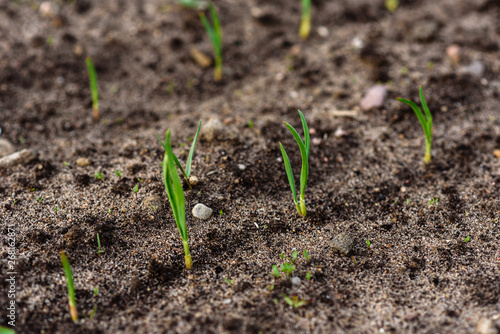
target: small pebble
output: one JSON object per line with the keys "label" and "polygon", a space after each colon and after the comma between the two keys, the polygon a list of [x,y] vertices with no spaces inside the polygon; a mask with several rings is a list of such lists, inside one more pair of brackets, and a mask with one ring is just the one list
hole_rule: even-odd
{"label": "small pebble", "polygon": [[20,164],[26,164],[35,159],[38,155],[36,151],[28,149],[23,149],[23,150],[13,153],[4,157],[0,158],[0,169],[12,167],[12,166]]}
{"label": "small pebble", "polygon": [[499,331],[492,320],[485,318],[481,318],[483,319],[480,319],[476,327],[476,333],[479,334],[499,334]]}
{"label": "small pebble", "polygon": [[337,128],[334,134],[334,137],[337,138],[343,137],[347,135],[347,131],[346,133],[340,126],[339,128]]}
{"label": "small pebble", "polygon": [[199,182],[199,178],[197,176],[193,175],[191,175],[188,179],[190,184],[193,186],[197,185]]}
{"label": "small pebble", "polygon": [[410,321],[414,320],[419,317],[419,313],[415,312],[411,312],[409,313],[408,313],[402,318],[406,321]]}
{"label": "small pebble", "polygon": [[78,166],[82,167],[86,167],[86,166],[90,165],[90,163],[89,159],[81,157],[79,158],[78,158],[76,162]]}
{"label": "small pebble", "polygon": [[364,41],[359,37],[355,37],[351,42],[352,47],[356,49],[362,49],[364,46]]}
{"label": "small pebble", "polygon": [[346,232],[342,232],[334,237],[331,241],[331,246],[334,250],[335,251],[343,255],[348,255],[352,249],[354,242],[354,241]]}
{"label": "small pebble", "polygon": [[291,281],[293,285],[300,285],[301,283],[301,279],[298,277],[296,276],[292,278]]}
{"label": "small pebble", "polygon": [[211,58],[202,52],[195,48],[191,48],[190,53],[191,56],[198,66],[202,67],[200,68],[205,68],[210,66],[212,62]]}
{"label": "small pebble", "polygon": [[54,17],[56,13],[57,10],[55,6],[49,1],[45,1],[40,4],[39,11],[41,16],[49,19]]}
{"label": "small pebble", "polygon": [[238,164],[237,166],[239,170],[244,171],[246,169],[246,165],[242,164]]}
{"label": "small pebble", "polygon": [[484,73],[485,67],[483,63],[477,60],[474,60],[470,65],[462,67],[460,70],[460,72],[472,75],[477,77],[481,77]]}
{"label": "small pebble", "polygon": [[364,110],[365,111],[382,106],[384,102],[387,95],[387,91],[385,87],[382,85],[375,85],[369,89],[363,98],[360,104],[363,111]]}
{"label": "small pebble", "polygon": [[0,158],[11,154],[15,151],[14,146],[6,139],[0,138]]}
{"label": "small pebble", "polygon": [[210,208],[204,205],[204,204],[199,203],[195,205],[192,210],[192,213],[194,217],[202,220],[206,220],[210,218],[213,212],[214,211]]}
{"label": "small pebble", "polygon": [[500,158],[500,149],[495,149],[493,152],[494,156],[498,158]]}
{"label": "small pebble", "polygon": [[454,44],[451,45],[446,48],[446,53],[452,64],[458,64],[458,63],[460,60],[460,48],[458,45]]}
{"label": "small pebble", "polygon": [[324,26],[321,26],[317,28],[317,32],[319,36],[324,38],[328,37],[329,33],[328,29]]}

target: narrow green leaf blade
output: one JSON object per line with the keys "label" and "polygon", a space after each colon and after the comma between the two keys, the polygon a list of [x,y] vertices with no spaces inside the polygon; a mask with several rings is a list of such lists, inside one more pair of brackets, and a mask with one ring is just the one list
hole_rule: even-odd
{"label": "narrow green leaf blade", "polygon": [[217,12],[213,3],[210,3],[210,8],[209,6],[213,26],[215,42],[217,50],[217,54],[221,57],[222,51],[222,32],[219,19]]}
{"label": "narrow green leaf blade", "polygon": [[427,123],[425,118],[421,110],[414,102],[401,98],[397,98],[397,100],[404,103],[408,105],[412,108],[418,119],[424,131],[424,133],[427,137]]}
{"label": "narrow green leaf blade", "polygon": [[91,93],[93,104],[93,108],[98,109],[98,103],[99,99],[98,96],[97,77],[94,65],[90,57],[86,57],[86,63],[88,71],[90,84]]}
{"label": "narrow green leaf blade", "polygon": [[291,189],[293,197],[294,203],[298,203],[297,197],[296,194],[296,190],[295,185],[293,172],[290,163],[288,156],[284,148],[281,143],[279,143],[283,159],[288,179]]}
{"label": "narrow green leaf blade", "polygon": [[307,156],[309,156],[310,148],[310,137],[308,127],[305,118],[303,114],[300,110],[298,110],[301,120],[305,137],[305,141],[304,142],[307,154]]}
{"label": "narrow green leaf blade", "polygon": [[171,186],[172,197],[175,201],[172,203],[172,210],[175,205],[177,213],[177,218],[176,222],[183,240],[187,241],[188,237],[187,235],[187,231],[185,215],[185,201],[183,189],[180,180],[176,167],[174,157],[171,146],[170,133],[170,129],[167,133],[166,143],[167,149],[167,178],[170,188]]}
{"label": "narrow green leaf blade", "polygon": [[294,137],[299,147],[301,153],[302,163],[301,173],[300,180],[300,193],[302,197],[304,197],[306,185],[307,184],[308,172],[308,156],[305,145],[297,132],[291,125],[286,122],[284,122],[284,123],[290,131]]}
{"label": "narrow green leaf blade", "polygon": [[197,141],[200,130],[201,129],[202,121],[200,121],[199,124],[198,128],[193,140],[188,157],[186,165],[186,169],[184,175],[185,177],[189,178],[191,171],[192,158],[193,158],[195,146]]}

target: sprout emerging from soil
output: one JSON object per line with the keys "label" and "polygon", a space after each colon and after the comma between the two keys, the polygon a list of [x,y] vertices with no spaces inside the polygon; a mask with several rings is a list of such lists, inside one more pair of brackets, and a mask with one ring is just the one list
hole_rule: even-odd
{"label": "sprout emerging from soil", "polygon": [[219,18],[217,12],[213,3],[210,3],[209,8],[212,24],[208,20],[203,12],[200,12],[199,15],[203,25],[211,41],[213,49],[215,59],[215,63],[214,76],[215,81],[219,81],[222,76],[222,33]]}
{"label": "sprout emerging from soil", "polygon": [[185,261],[187,269],[191,269],[192,265],[192,261],[189,248],[185,212],[185,199],[182,186],[177,172],[174,153],[172,152],[171,143],[171,130],[168,130],[165,139],[165,144],[161,143],[165,149],[164,159],[162,163],[164,183],[171,207],[173,212],[177,227],[180,233],[183,244],[185,255]]}
{"label": "sprout emerging from soil", "polygon": [[386,0],[385,3],[386,9],[392,13],[396,11],[398,7],[398,0]]}
{"label": "sprout emerging from soil", "polygon": [[[175,163],[183,175],[190,189],[192,189],[192,185],[190,181],[192,160],[194,153],[195,146],[197,141],[200,130],[201,129],[202,121],[200,121],[198,128],[193,140],[188,156],[186,163],[186,168],[184,169],[181,165],[176,155],[174,154],[173,153],[173,158]],[[158,139],[164,148],[167,151],[167,147],[161,141],[158,134],[157,135]]]}
{"label": "sprout emerging from soil", "polygon": [[190,9],[203,10],[207,8],[208,7],[208,3],[207,1],[199,0],[178,0],[177,3],[185,7]]}
{"label": "sprout emerging from soil", "polygon": [[69,308],[72,321],[78,321],[78,313],[76,305],[74,285],[73,276],[71,266],[67,257],[64,251],[61,251],[60,255],[61,261],[66,278],[68,291]]}
{"label": "sprout emerging from soil", "polygon": [[88,71],[89,77],[91,94],[92,98],[93,114],[93,118],[96,120],[100,119],[99,118],[99,101],[98,92],[97,81],[97,77],[94,65],[90,57],[86,57],[86,63]]}
{"label": "sprout emerging from soil", "polygon": [[297,132],[289,123],[285,122],[284,123],[293,135],[300,149],[302,160],[302,165],[300,179],[300,192],[299,199],[297,199],[294,177],[288,156],[280,141],[279,143],[285,166],[287,175],[292,192],[295,205],[299,214],[305,217],[307,213],[305,202],[305,190],[307,182],[309,168],[308,167],[308,161],[310,144],[308,127],[304,116],[300,110],[298,110],[301,119],[305,137],[305,141],[302,140]]}
{"label": "sprout emerging from soil", "polygon": [[310,32],[311,22],[310,18],[311,10],[311,0],[301,0],[302,9],[302,13],[300,26],[299,31],[299,37],[304,40],[308,38]]}
{"label": "sprout emerging from soil", "polygon": [[423,160],[425,164],[431,163],[431,151],[432,137],[433,123],[432,116],[426,103],[423,92],[422,85],[419,88],[419,94],[422,106],[425,113],[425,117],[422,111],[414,102],[401,98],[397,98],[398,101],[408,104],[413,110],[422,126],[425,136],[426,142],[424,159]]}

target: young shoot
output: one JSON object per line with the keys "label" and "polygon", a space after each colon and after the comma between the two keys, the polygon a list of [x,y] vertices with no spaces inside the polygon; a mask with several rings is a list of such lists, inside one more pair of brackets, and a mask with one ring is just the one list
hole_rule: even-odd
{"label": "young shoot", "polygon": [[285,294],[281,294],[284,300],[287,304],[295,309],[297,309],[307,304],[309,302],[305,300],[300,300],[298,296],[296,295],[292,295],[292,297],[289,297],[289,296]]}
{"label": "young shoot", "polygon": [[101,245],[100,240],[99,233],[95,234],[97,235],[97,239],[98,249],[97,253],[100,255],[100,253],[102,253],[105,251],[101,249]]}
{"label": "young shoot", "polygon": [[310,18],[311,12],[311,0],[301,0],[302,12],[301,21],[299,31],[299,37],[304,40],[308,38],[310,32],[311,22]]}
{"label": "young shoot", "polygon": [[272,267],[271,276],[272,274],[275,278],[279,279],[280,278],[280,274],[279,270],[277,266],[273,264]]}
{"label": "young shoot", "polygon": [[422,86],[419,87],[419,92],[421,103],[425,113],[425,117],[421,109],[413,102],[402,98],[397,98],[397,100],[406,104],[410,106],[413,110],[422,126],[425,135],[426,143],[425,147],[424,164],[427,164],[431,162],[431,149],[432,139],[433,123],[432,116],[426,103],[423,92]]}
{"label": "young shoot", "polygon": [[67,257],[64,251],[61,251],[60,256],[67,283],[68,293],[69,307],[71,318],[74,322],[78,320],[78,313],[76,305],[74,285],[73,276],[71,266]]}
{"label": "young shoot", "polygon": [[214,78],[216,82],[217,81],[221,80],[222,76],[222,33],[219,18],[217,12],[213,3],[210,3],[209,8],[212,24],[208,20],[203,12],[200,12],[199,15],[203,25],[211,41],[213,49],[215,60]]}
{"label": "young shoot", "polygon": [[[198,128],[193,140],[188,156],[186,163],[186,168],[184,169],[181,165],[176,155],[172,153],[173,155],[173,159],[175,163],[183,175],[190,189],[192,189],[192,186],[190,181],[189,180],[191,173],[192,157],[193,159],[194,151],[195,147],[201,127],[202,123],[202,121],[200,121]],[[166,146],[163,143],[160,138],[158,134],[157,135],[158,139],[164,148],[166,150],[167,150]]]}
{"label": "young shoot", "polygon": [[172,152],[171,141],[171,130],[168,130],[165,137],[165,144],[161,143],[165,150],[164,158],[162,163],[163,173],[163,177],[166,190],[176,223],[178,229],[182,240],[185,256],[185,261],[187,269],[191,269],[192,265],[192,261],[189,248],[185,212],[185,199],[182,186],[177,172],[174,153]]}
{"label": "young shoot", "polygon": [[207,1],[199,0],[179,0],[176,2],[180,5],[190,9],[201,10],[207,9],[208,5]]}
{"label": "young shoot", "polygon": [[86,57],[86,63],[89,77],[91,94],[92,100],[93,114],[93,118],[96,120],[100,119],[99,118],[99,101],[98,92],[97,81],[97,77],[94,65],[90,57]]}
{"label": "young shoot", "polygon": [[280,141],[279,143],[285,166],[288,179],[292,192],[294,202],[297,210],[300,215],[305,217],[307,213],[305,202],[305,191],[309,170],[308,161],[310,144],[308,127],[304,116],[300,110],[298,110],[302,123],[305,139],[303,142],[302,140],[297,132],[289,123],[285,122],[284,123],[290,131],[298,144],[301,154],[302,160],[302,164],[300,178],[300,193],[299,198],[297,198],[294,177],[288,156]]}

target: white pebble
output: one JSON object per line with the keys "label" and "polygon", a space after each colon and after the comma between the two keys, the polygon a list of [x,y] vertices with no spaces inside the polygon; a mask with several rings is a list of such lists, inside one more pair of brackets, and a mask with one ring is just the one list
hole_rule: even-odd
{"label": "white pebble", "polygon": [[204,204],[199,203],[195,205],[192,210],[192,213],[194,217],[202,220],[206,220],[210,218],[213,212],[214,211],[210,208],[204,205]]}
{"label": "white pebble", "polygon": [[328,37],[329,33],[328,29],[324,26],[321,26],[317,28],[317,32],[319,36],[324,38]]}
{"label": "white pebble", "polygon": [[387,95],[387,91],[385,87],[382,85],[375,85],[369,89],[363,98],[360,104],[362,109],[366,111],[375,108],[382,106],[384,102]]}
{"label": "white pebble", "polygon": [[292,278],[291,281],[293,285],[300,285],[301,283],[301,279],[298,277],[296,276]]}
{"label": "white pebble", "polygon": [[239,170],[240,169],[242,171],[244,171],[246,169],[246,165],[242,164],[238,164],[237,166]]}

